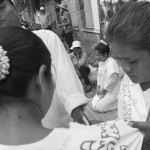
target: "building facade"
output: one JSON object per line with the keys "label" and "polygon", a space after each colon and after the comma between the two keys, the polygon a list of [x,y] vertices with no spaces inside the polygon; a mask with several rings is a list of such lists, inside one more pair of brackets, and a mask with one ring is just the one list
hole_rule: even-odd
{"label": "building facade", "polygon": [[82,45],[84,45],[85,50],[90,53],[91,50],[92,52],[94,47],[100,40],[100,25],[99,12],[99,8],[100,0],[64,0],[61,2],[66,3],[67,3],[68,7],[68,9],[71,15],[72,23],[74,30],[74,39],[77,40],[81,41]]}

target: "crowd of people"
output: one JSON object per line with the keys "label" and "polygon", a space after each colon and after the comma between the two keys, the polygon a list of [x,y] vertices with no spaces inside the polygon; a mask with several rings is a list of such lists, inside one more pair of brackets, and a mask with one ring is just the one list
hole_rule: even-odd
{"label": "crowd of people", "polygon": [[[106,150],[110,149],[121,150],[145,150],[150,149],[150,124],[149,120],[150,116],[150,59],[149,49],[150,41],[150,32],[149,28],[150,16],[150,2],[131,2],[127,3],[114,14],[111,19],[106,30],[105,39],[103,39],[96,45],[95,50],[99,64],[97,80],[97,92],[92,101],[93,108],[97,111],[104,112],[118,108],[118,117],[116,120],[108,121],[92,125],[87,119],[84,113],[84,107],[89,101],[86,97],[79,76],[83,78],[88,88],[90,81],[88,77],[89,71],[89,67],[86,61],[86,52],[83,51],[80,41],[73,41],[70,47],[71,52],[69,56],[58,36],[50,30],[44,29],[32,32],[21,27],[17,9],[14,0],[4,0],[0,2],[0,134],[0,149],[3,150],[63,150],[85,150],[102,149]],[[61,24],[65,31],[70,24]]]}
{"label": "crowd of people", "polygon": [[100,12],[99,10],[100,25],[102,33],[101,36],[103,38],[105,38],[105,34],[109,23],[114,14],[127,2],[136,2],[139,0],[124,0],[112,1],[114,0],[110,1],[105,0],[101,2],[99,6],[100,8],[99,7]]}
{"label": "crowd of people", "polygon": [[44,29],[51,30],[52,28],[52,20],[49,13],[45,11],[45,7],[43,6],[41,6],[39,12],[37,9],[34,15],[35,22],[35,24],[32,20],[29,14],[29,12],[27,8],[26,8],[21,12],[20,19],[20,23],[22,27],[29,30],[33,30]]}
{"label": "crowd of people", "polygon": [[[29,11],[27,12],[26,13],[27,9],[26,7],[25,10],[22,11],[20,19],[21,26],[26,29],[31,30],[37,30],[42,29],[53,30],[55,27],[60,33],[60,37],[65,47],[68,52],[69,53],[73,51],[69,48],[72,46],[73,38],[73,30],[71,21],[71,17],[69,12],[68,9],[68,5],[64,3],[62,3],[59,5],[54,6],[57,8],[56,11],[56,15],[58,9],[58,13],[57,20],[57,25],[55,20],[52,20],[50,13],[46,11],[46,10],[45,6],[41,6],[40,9],[41,10],[36,10],[34,14],[35,23],[34,24],[29,14]],[[66,46],[65,44],[66,42]]]}

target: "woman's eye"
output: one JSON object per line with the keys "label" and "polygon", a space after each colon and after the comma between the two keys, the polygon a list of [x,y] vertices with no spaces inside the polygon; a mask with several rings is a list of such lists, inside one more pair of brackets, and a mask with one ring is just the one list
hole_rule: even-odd
{"label": "woman's eye", "polygon": [[0,5],[0,9],[1,9],[5,8],[5,5]]}
{"label": "woman's eye", "polygon": [[133,61],[129,61],[130,64],[133,64],[137,61],[135,60]]}

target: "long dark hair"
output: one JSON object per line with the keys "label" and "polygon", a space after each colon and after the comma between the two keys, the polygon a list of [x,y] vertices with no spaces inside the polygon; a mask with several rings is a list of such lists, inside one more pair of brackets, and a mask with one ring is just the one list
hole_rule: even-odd
{"label": "long dark hair", "polygon": [[116,42],[123,46],[128,45],[129,45],[135,49],[137,50],[139,49],[143,50],[144,49],[149,51],[150,49],[150,3],[148,2],[129,2],[123,6],[112,18],[108,26],[106,36],[109,43],[114,42]]}
{"label": "long dark hair", "polygon": [[26,94],[29,84],[34,75],[36,75],[41,65],[44,64],[46,65],[45,77],[50,79],[50,73],[51,61],[50,54],[48,50],[44,44],[41,39],[31,32],[26,30],[19,27],[6,27],[0,29],[0,44],[7,53],[8,59],[9,57],[10,61],[9,75],[6,76],[6,79],[0,81],[0,96],[3,95],[18,97],[19,97],[23,98]]}

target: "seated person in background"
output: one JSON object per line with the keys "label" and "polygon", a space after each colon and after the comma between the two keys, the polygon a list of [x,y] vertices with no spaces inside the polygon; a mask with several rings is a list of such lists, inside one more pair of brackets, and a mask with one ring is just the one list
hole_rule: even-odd
{"label": "seated person in background", "polygon": [[121,80],[119,74],[119,67],[116,61],[116,60],[111,57],[109,57],[110,49],[108,44],[103,40],[101,40],[99,44],[95,47],[96,52],[98,61],[100,61],[99,65],[97,81],[97,93],[94,97],[92,101],[92,105],[94,110],[96,110],[100,112],[105,112],[116,109],[117,107],[117,96],[120,88],[120,84]]}
{"label": "seated person in background", "polygon": [[121,120],[117,120],[91,126],[87,126],[76,123],[71,123],[69,129],[61,128],[47,129],[42,126],[41,121],[44,116],[51,107],[51,105],[54,89],[51,73],[51,60],[49,51],[40,38],[31,32],[27,30],[17,27],[7,27],[0,30],[0,61],[1,59],[0,68],[0,150],[74,150],[105,149],[103,150],[109,149],[122,150],[127,148],[129,150],[140,150],[143,138],[143,134],[139,131],[129,126]]}
{"label": "seated person in background", "polygon": [[80,75],[83,79],[86,85],[86,87],[85,91],[87,92],[91,91],[92,88],[91,85],[90,81],[88,76],[90,72],[90,68],[88,66],[87,60],[87,56],[86,52],[82,50],[81,45],[82,44],[78,41],[74,41],[72,44],[72,47],[70,49],[74,51],[71,54],[70,52],[70,56],[76,71],[79,77]]}

